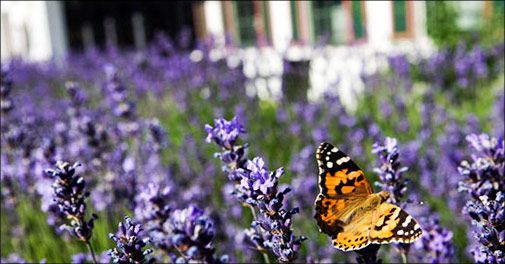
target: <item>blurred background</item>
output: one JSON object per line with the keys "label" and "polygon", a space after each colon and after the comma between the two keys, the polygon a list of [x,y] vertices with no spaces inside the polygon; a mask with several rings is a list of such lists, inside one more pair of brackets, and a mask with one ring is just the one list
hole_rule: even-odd
{"label": "blurred background", "polygon": [[[201,216],[212,243],[205,243],[217,256],[227,255],[231,262],[276,261],[286,256],[271,243],[272,231],[251,223],[262,210],[247,207],[230,192],[239,188],[227,156],[225,143],[247,147],[247,151],[239,155],[244,163],[260,156],[265,162],[264,172],[283,167],[286,172],[278,179],[279,189],[290,188],[283,201],[282,209],[298,207],[301,212],[288,217],[294,235],[282,246],[291,250],[287,262],[355,262],[355,253],[344,253],[333,248],[329,237],[319,232],[314,217],[314,200],[318,193],[315,150],[322,141],[330,142],[349,155],[365,171],[376,192],[396,185],[401,206],[414,216],[426,232],[409,250],[393,245],[381,246],[379,257],[385,262],[401,262],[400,252],[408,252],[408,260],[415,263],[498,262],[505,256],[495,241],[504,241],[502,225],[490,226],[487,218],[502,219],[491,206],[505,204],[496,190],[503,190],[504,78],[504,1],[88,1],[1,1],[1,126],[1,262],[92,262],[86,245],[59,227],[66,221],[53,199],[53,180],[43,170],[54,167],[56,160],[82,163],[77,173],[85,178],[90,195],[86,215],[98,214],[90,241],[101,263],[111,261],[107,251],[117,245],[107,234],[114,233],[126,214],[143,224],[158,262],[202,261],[196,250],[181,250],[161,238],[172,238],[174,230],[159,226],[160,221],[182,221],[195,228],[189,217],[173,220],[169,212],[197,205],[196,215]],[[478,202],[483,193],[499,203]],[[301,247],[293,243],[299,235],[307,237]],[[186,236],[192,248],[202,242]],[[243,126],[218,120],[235,118]],[[395,171],[384,171],[391,160]],[[219,134],[232,142],[218,142]],[[218,144],[205,143],[207,136]],[[469,179],[480,179],[471,186]]]}
{"label": "blurred background", "polygon": [[[408,52],[411,56],[422,57],[430,56],[438,45],[454,45],[458,42],[478,37],[483,43],[489,43],[503,35],[500,25],[503,14],[503,1],[445,1],[436,4],[425,1],[239,1],[179,1],[165,2],[151,1],[147,3],[106,1],[2,1],[1,55],[2,61],[18,57],[31,61],[62,60],[68,53],[96,49],[104,49],[109,46],[125,49],[143,50],[160,32],[173,39],[182,36],[184,49],[195,49],[196,45],[212,38],[215,60],[232,47],[241,49],[240,58],[244,64],[244,73],[250,78],[262,77],[253,89],[263,98],[278,99],[281,93],[283,61],[305,71],[312,88],[308,99],[314,99],[327,89],[327,83],[339,81],[340,86],[339,93],[350,98],[351,89],[360,91],[360,71],[375,72],[381,63],[362,54]],[[313,51],[313,46],[324,46],[332,61],[347,61],[339,65],[320,63],[318,53]]]}
{"label": "blurred background", "polygon": [[43,60],[64,55],[70,50],[81,50],[96,47],[104,47],[108,44],[131,48],[141,49],[154,39],[156,32],[161,31],[174,38],[183,29],[191,30],[188,40],[193,47],[198,40],[202,41],[212,35],[219,46],[227,45],[227,40],[244,48],[254,46],[269,47],[282,52],[291,46],[316,44],[324,35],[327,44],[338,46],[361,43],[377,48],[384,49],[397,42],[427,42],[430,35],[439,44],[441,40],[440,30],[452,27],[445,34],[446,41],[455,41],[455,30],[459,33],[477,31],[484,28],[496,15],[503,13],[503,1],[446,1],[435,5],[425,1],[375,1],[363,2],[341,1],[237,1],[174,1],[169,3],[160,1],[152,1],[145,3],[124,1],[120,2],[80,1],[2,1],[2,14],[2,59],[20,56],[33,60]]}

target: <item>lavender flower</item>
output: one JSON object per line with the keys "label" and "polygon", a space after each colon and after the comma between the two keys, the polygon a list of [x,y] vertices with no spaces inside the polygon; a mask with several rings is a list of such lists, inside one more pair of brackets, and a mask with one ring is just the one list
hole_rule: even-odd
{"label": "lavender flower", "polygon": [[420,219],[423,223],[423,228],[424,230],[423,235],[414,245],[417,250],[423,250],[418,253],[419,257],[418,260],[427,263],[450,263],[454,255],[454,246],[452,242],[453,233],[449,230],[439,224],[438,217],[424,217]]}
{"label": "lavender flower", "polygon": [[58,161],[55,169],[50,169],[46,170],[46,176],[54,178],[53,188],[54,192],[53,199],[54,203],[58,206],[60,215],[70,221],[70,225],[66,224],[60,227],[67,230],[83,242],[88,243],[92,235],[93,224],[97,216],[93,214],[90,220],[86,221],[85,219],[86,207],[86,199],[90,193],[85,191],[86,185],[84,178],[75,174],[76,168],[80,166],[79,162],[72,165],[66,162]]}
{"label": "lavender flower", "polygon": [[150,237],[152,243],[155,247],[167,250],[166,244],[167,236],[164,232],[163,227],[165,222],[170,218],[171,206],[168,204],[170,200],[171,188],[169,187],[163,187],[158,184],[150,183],[139,192],[135,199],[136,205],[134,212],[135,214],[135,218],[142,223],[148,237]]}
{"label": "lavender flower", "polygon": [[29,263],[20,256],[16,253],[12,253],[6,258],[2,257],[0,260],[0,263],[20,263],[18,264],[25,263]]}
{"label": "lavender flower", "polygon": [[388,58],[388,62],[393,71],[400,76],[405,79],[409,77],[410,75],[410,64],[408,60],[404,54],[401,54],[397,55],[391,56]]}
{"label": "lavender flower", "polygon": [[207,139],[206,137],[206,142],[209,143],[213,141],[220,146],[228,150],[231,150],[240,134],[242,133],[246,133],[246,131],[243,127],[239,122],[237,117],[235,117],[230,121],[221,118],[219,119],[215,119],[215,128],[209,125],[205,125],[205,129],[208,134]]}
{"label": "lavender flower", "polygon": [[[71,258],[71,263],[77,264],[81,264],[93,262],[93,257],[88,253],[80,253],[73,255]],[[98,263],[109,263],[111,262],[111,258],[109,252],[110,251],[105,251],[98,255]]]}
{"label": "lavender flower", "polygon": [[483,263],[505,263],[505,253],[503,247],[505,244],[505,192],[505,163],[504,140],[501,138],[490,137],[486,134],[477,135],[472,134],[467,136],[467,140],[475,151],[472,157],[472,164],[467,161],[462,161],[458,169],[460,173],[466,179],[460,185],[459,190],[468,193],[470,197],[462,211],[471,217],[475,236],[480,244],[470,250],[474,256],[475,261]]}
{"label": "lavender flower", "polygon": [[155,152],[160,150],[168,145],[167,137],[165,129],[162,127],[158,119],[153,119],[148,122],[148,126],[151,137],[154,144],[154,148]]}
{"label": "lavender flower", "polygon": [[149,239],[141,239],[142,225],[134,223],[132,219],[126,216],[124,222],[120,222],[118,226],[118,230],[117,234],[110,233],[109,236],[117,244],[116,248],[110,250],[110,255],[114,263],[151,263],[155,261],[155,259],[146,256],[154,251],[151,249],[142,249],[149,244]]}
{"label": "lavender flower", "polygon": [[134,101],[128,100],[128,92],[126,87],[120,79],[119,74],[117,70],[114,66],[110,65],[105,65],[105,72],[107,77],[107,81],[104,89],[109,100],[114,115],[120,118],[121,122],[118,123],[118,128],[121,134],[127,136],[136,134],[139,128],[136,118],[136,106]]}
{"label": "lavender flower", "polygon": [[0,83],[1,83],[0,90],[0,108],[2,115],[7,113],[11,111],[13,109],[13,105],[12,101],[9,97],[10,94],[12,89],[12,80],[8,70],[6,66],[1,68]]}
{"label": "lavender flower", "polygon": [[165,226],[165,230],[170,234],[170,243],[181,255],[181,259],[175,261],[204,261],[208,263],[217,263],[226,262],[227,258],[226,255],[216,259],[215,253],[215,249],[212,243],[215,236],[215,230],[213,221],[205,215],[203,211],[194,205],[190,205],[189,207],[182,210],[176,210],[172,213],[170,218]]}
{"label": "lavender flower", "polygon": [[[222,148],[223,152],[217,155],[226,163],[225,171],[229,173],[228,178],[236,183],[234,193],[239,201],[251,208],[255,218],[250,228],[246,232],[250,240],[259,251],[263,252],[267,249],[275,254],[280,262],[290,262],[295,260],[301,244],[305,237],[296,237],[291,229],[293,215],[299,212],[298,208],[288,210],[284,208],[283,203],[285,195],[290,192],[290,187],[278,192],[279,179],[284,173],[284,169],[280,168],[275,171],[270,172],[261,157],[256,157],[251,161],[244,158],[244,147],[234,145],[240,133],[246,133],[245,129],[238,122],[237,118],[233,118],[231,122],[223,119],[215,119],[215,127],[206,124],[205,129],[208,133],[207,142],[215,141]],[[258,210],[262,214],[257,217],[254,210]]]}
{"label": "lavender flower", "polygon": [[406,188],[405,180],[402,178],[402,174],[409,168],[405,167],[402,167],[398,159],[399,155],[397,143],[397,139],[388,137],[384,140],[384,146],[377,142],[373,146],[372,154],[373,153],[377,154],[379,163],[379,167],[373,169],[379,176],[381,181],[376,183],[383,191],[387,191],[391,194],[388,200],[393,203],[398,204],[400,200],[405,196]]}

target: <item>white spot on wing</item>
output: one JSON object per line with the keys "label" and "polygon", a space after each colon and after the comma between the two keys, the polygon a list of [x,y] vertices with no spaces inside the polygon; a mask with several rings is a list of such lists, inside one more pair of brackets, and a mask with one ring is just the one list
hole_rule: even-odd
{"label": "white spot on wing", "polygon": [[404,232],[403,230],[399,230],[398,232],[397,230],[397,234],[401,236],[405,233]]}
{"label": "white spot on wing", "polygon": [[349,161],[350,159],[350,157],[346,156],[347,157],[343,157],[338,160],[337,160],[336,164],[337,162],[337,165],[340,165],[344,163]]}
{"label": "white spot on wing", "polygon": [[331,148],[331,152],[338,152],[338,148],[334,147],[332,150]]}
{"label": "white spot on wing", "polygon": [[406,219],[405,222],[402,223],[403,228],[404,227],[407,227],[410,222],[412,219],[413,218],[409,215]]}
{"label": "white spot on wing", "polygon": [[327,164],[326,164],[328,168],[332,168],[333,167],[333,163],[331,162],[327,162]]}

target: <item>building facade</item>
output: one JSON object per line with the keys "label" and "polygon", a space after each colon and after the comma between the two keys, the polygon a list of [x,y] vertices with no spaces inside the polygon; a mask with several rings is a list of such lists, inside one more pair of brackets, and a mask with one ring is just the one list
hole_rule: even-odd
{"label": "building facade", "polygon": [[[70,50],[80,50],[92,47],[104,47],[109,44],[125,47],[143,48],[161,30],[175,39],[183,28],[191,29],[187,37],[189,45],[212,36],[218,45],[235,45],[241,47],[271,47],[279,51],[283,51],[290,47],[323,43],[331,45],[352,45],[363,44],[380,47],[403,41],[422,41],[427,38],[426,17],[426,3],[422,1],[209,1],[127,2],[45,1],[1,1],[1,60],[18,56],[34,60],[44,60],[61,57]],[[465,14],[461,23],[471,25],[477,17],[481,16],[494,6],[488,1],[470,1],[473,7],[469,9],[467,1],[464,5],[457,5]]]}
{"label": "building facade", "polygon": [[425,2],[421,1],[302,1],[242,1],[236,2],[226,1],[220,2],[204,1],[197,4],[202,6],[201,21],[205,22],[205,34],[211,34],[218,37],[227,36],[234,42],[242,46],[263,46],[270,45],[279,50],[283,50],[292,45],[314,44],[321,41],[331,45],[338,45],[364,43],[375,45],[383,45],[392,41],[401,40],[414,40],[427,37],[426,28]]}

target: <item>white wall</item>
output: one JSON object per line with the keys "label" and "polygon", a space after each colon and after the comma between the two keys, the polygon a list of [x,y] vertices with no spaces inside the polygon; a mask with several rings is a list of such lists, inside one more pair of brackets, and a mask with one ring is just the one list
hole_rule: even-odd
{"label": "white wall", "polygon": [[272,43],[275,49],[280,50],[285,50],[288,46],[293,36],[292,27],[291,8],[290,10],[291,1],[268,1],[270,14],[270,19],[272,38]]}
{"label": "white wall", "polygon": [[20,56],[30,60],[39,61],[49,59],[54,56],[61,56],[66,53],[67,47],[66,39],[67,37],[63,21],[62,7],[62,3],[57,1],[17,1],[1,1],[2,28],[1,26],[2,45],[1,56],[2,60],[15,56]]}
{"label": "white wall", "polygon": [[413,4],[414,10],[413,14],[414,18],[414,33],[416,41],[426,41],[428,38],[426,22],[426,5],[425,1],[414,1]]}
{"label": "white wall", "polygon": [[365,1],[366,18],[366,22],[368,42],[371,46],[382,48],[389,45],[393,35],[392,5],[392,1]]}
{"label": "white wall", "polygon": [[224,25],[222,7],[221,1],[205,1],[204,4],[205,21],[206,29],[207,33],[214,36],[218,45],[223,45],[225,40],[224,39],[225,32]]}

